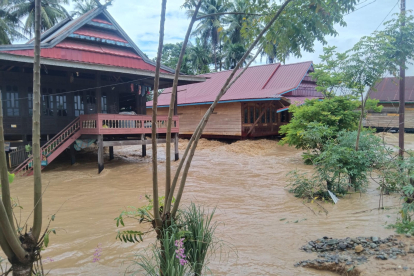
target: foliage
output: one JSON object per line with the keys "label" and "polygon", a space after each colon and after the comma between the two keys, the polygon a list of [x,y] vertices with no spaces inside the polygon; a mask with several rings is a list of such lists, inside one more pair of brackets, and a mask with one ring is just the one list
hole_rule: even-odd
{"label": "foliage", "polygon": [[196,276],[201,275],[207,264],[208,254],[211,248],[216,245],[214,238],[215,231],[217,227],[217,223],[212,221],[215,212],[215,208],[208,214],[201,206],[197,206],[192,202],[191,205],[185,210],[181,212],[181,219],[180,223],[184,226],[183,229],[190,237],[184,242],[185,248],[185,252],[187,252],[187,257],[191,266],[191,270]]}
{"label": "foliage", "polygon": [[355,110],[360,104],[351,96],[341,96],[339,97],[329,98],[322,101],[316,99],[308,100],[301,106],[291,105],[289,109],[293,116],[289,124],[280,127],[280,134],[285,134],[285,136],[280,142],[281,145],[287,144],[290,146],[294,146],[298,149],[309,150],[322,150],[323,146],[327,140],[336,138],[336,134],[342,130],[356,130],[359,114]]}
{"label": "foliage", "polygon": [[368,173],[374,170],[376,163],[381,159],[383,151],[383,146],[380,138],[374,135],[369,131],[365,131],[361,133],[359,150],[355,150],[355,143],[358,135],[357,131],[342,131],[338,133],[338,138],[329,140],[320,155],[313,160],[320,178],[326,181],[328,190],[333,189],[340,193],[345,193],[344,187],[352,188],[356,191],[364,191],[368,183]]}
{"label": "foliage", "polygon": [[[70,2],[67,0],[42,0],[41,3],[42,10],[41,11],[41,30],[44,31],[52,27],[56,24],[61,20],[65,18],[70,15],[62,5],[66,5]],[[35,1],[27,0],[10,0],[9,3],[10,4],[9,9],[11,15],[20,20],[25,20],[23,26],[24,32],[32,36],[34,32],[35,22]]]}
{"label": "foliage", "polygon": [[315,174],[311,177],[307,177],[308,173],[300,173],[297,169],[288,173],[289,180],[289,184],[286,186],[289,188],[289,192],[294,194],[296,197],[300,198],[309,199],[313,199],[320,196],[323,196],[327,189],[323,184],[319,177]]}
{"label": "foliage", "polygon": [[71,12],[71,16],[73,17],[80,16],[97,7],[97,4],[95,0],[74,0],[73,2],[75,3],[73,12],[72,10]]}
{"label": "foliage", "polygon": [[[131,274],[136,275],[159,275],[160,268],[164,275],[201,275],[206,268],[211,251],[216,249],[217,242],[214,237],[214,233],[218,223],[211,222],[214,215],[214,210],[210,213],[205,211],[205,209],[192,203],[186,210],[180,211],[181,215],[177,221],[172,220],[170,227],[164,227],[159,241],[160,245],[155,244],[151,246],[149,250],[137,255],[133,265],[139,267]],[[178,249],[178,245],[184,247]]]}
{"label": "foliage", "polygon": [[15,16],[10,13],[9,6],[7,1],[0,1],[0,45],[5,44],[11,44],[14,40],[26,38],[22,34],[22,30],[19,19]]}

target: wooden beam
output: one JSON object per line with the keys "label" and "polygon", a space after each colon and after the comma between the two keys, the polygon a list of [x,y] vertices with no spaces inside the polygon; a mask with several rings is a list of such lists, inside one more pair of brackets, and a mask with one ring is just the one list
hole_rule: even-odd
{"label": "wooden beam", "polygon": [[104,160],[103,156],[104,148],[103,150],[104,144],[103,139],[103,135],[98,135],[98,175],[104,168]]}
{"label": "wooden beam", "polygon": [[[122,140],[118,141],[104,141],[103,144],[104,147],[109,146],[109,147],[114,146],[120,146],[139,145],[147,145],[152,143],[151,140]],[[166,143],[166,139],[157,139],[157,144],[164,143]]]}
{"label": "wooden beam", "polygon": [[265,104],[267,105],[264,105],[264,108],[262,112],[261,112],[259,116],[254,123],[250,128],[247,134],[246,133],[246,137],[252,132],[255,126],[266,112],[266,108],[270,105],[269,104]]}
{"label": "wooden beam", "polygon": [[174,143],[175,157],[175,161],[179,160],[179,150],[178,146],[179,138],[179,133],[175,133],[174,136]]}
{"label": "wooden beam", "polygon": [[145,134],[143,134],[141,135],[142,147],[142,157],[145,157],[146,155],[146,144],[144,144],[144,142],[146,139]]}
{"label": "wooden beam", "polygon": [[95,90],[96,96],[96,107],[97,113],[102,113],[102,104],[101,100],[102,96],[101,81],[101,75],[99,71],[96,75],[96,92]]}
{"label": "wooden beam", "polygon": [[109,160],[113,160],[114,158],[114,153],[113,146],[110,146],[109,149]]}

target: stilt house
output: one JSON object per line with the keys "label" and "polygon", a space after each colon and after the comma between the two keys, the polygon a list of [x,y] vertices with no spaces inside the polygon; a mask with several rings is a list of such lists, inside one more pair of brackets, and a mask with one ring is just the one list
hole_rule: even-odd
{"label": "stilt house", "polygon": [[[369,96],[370,98],[379,100],[379,104],[383,106],[382,112],[378,113],[368,113],[367,117],[364,122],[364,126],[369,127],[373,127],[380,131],[399,131],[399,78],[393,77],[383,78],[374,88],[369,90]],[[410,132],[414,132],[414,76],[408,76],[405,81],[405,131]]]}
{"label": "stilt house", "polygon": [[[103,169],[102,146],[109,146],[113,157],[113,146],[132,144],[142,144],[144,153],[146,141],[142,141],[145,135],[151,133],[151,117],[146,115],[146,96],[153,86],[155,71],[155,64],[147,58],[122,29],[104,7],[98,7],[75,19],[69,17],[43,33],[41,37],[41,132],[44,166],[49,163],[68,147],[73,151],[74,141],[81,139],[97,139],[99,147],[99,170]],[[30,144],[32,137],[32,121],[33,95],[32,91],[34,42],[32,38],[26,44],[0,46],[0,88],[3,100],[5,138],[14,147]],[[162,66],[160,78],[160,87],[172,87],[174,69]],[[180,76],[179,84],[187,84],[204,80],[191,76]],[[15,171],[24,170],[30,174],[32,161],[28,157]],[[21,160],[22,152],[9,155],[10,166],[18,165]],[[165,116],[160,116],[157,121],[159,133],[166,133]],[[173,132],[177,134],[179,126],[177,115],[174,119]],[[118,113],[136,114],[138,115],[127,115]]]}
{"label": "stilt house", "polygon": [[[280,126],[288,123],[292,114],[287,111],[291,104],[299,105],[304,103],[305,99],[323,98],[322,94],[316,91],[316,83],[309,74],[314,69],[311,61],[285,65],[273,64],[249,67],[245,72],[233,85],[221,99],[210,118],[203,133],[203,137],[218,138],[241,139],[253,137],[278,136]],[[207,79],[205,82],[178,86],[178,113],[180,121],[180,136],[191,136],[199,122],[220,91],[231,71],[216,72],[199,76]],[[163,115],[167,114],[170,101],[171,90],[170,88],[163,91],[159,98],[158,104],[159,108],[158,114]],[[147,102],[148,113],[151,113],[152,102]]]}

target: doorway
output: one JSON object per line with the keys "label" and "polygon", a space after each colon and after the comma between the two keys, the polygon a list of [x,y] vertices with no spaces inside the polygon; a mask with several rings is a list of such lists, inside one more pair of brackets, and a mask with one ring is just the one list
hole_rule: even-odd
{"label": "doorway", "polygon": [[119,112],[136,112],[136,98],[135,93],[128,92],[126,93],[119,93]]}

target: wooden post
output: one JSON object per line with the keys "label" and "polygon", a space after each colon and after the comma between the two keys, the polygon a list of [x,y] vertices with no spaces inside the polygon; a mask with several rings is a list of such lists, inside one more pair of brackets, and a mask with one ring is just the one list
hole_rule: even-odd
{"label": "wooden post", "polygon": [[103,135],[98,135],[98,169],[98,175],[104,168],[104,157],[103,140]]}
{"label": "wooden post", "polygon": [[71,165],[74,165],[76,161],[75,156],[75,151],[74,144],[71,144],[70,149],[70,155],[71,161]]}
{"label": "wooden post", "polygon": [[[132,92],[135,93],[135,97],[136,105],[135,110],[137,114],[141,115],[142,113],[141,102],[142,98],[140,94],[139,93],[140,88],[141,90],[141,94],[142,92],[142,88],[139,84],[138,89],[139,90]],[[135,89],[135,86],[134,87]]]}
{"label": "wooden post", "polygon": [[[146,144],[143,143],[142,146],[142,157],[145,157],[146,155]],[[145,139],[145,134],[141,134],[141,139],[143,142],[146,138]]]}
{"label": "wooden post", "polygon": [[175,133],[174,136],[174,143],[175,157],[175,161],[179,160],[179,150],[178,146],[179,138],[179,133]]}
{"label": "wooden post", "polygon": [[96,89],[96,109],[97,113],[102,113],[102,98],[101,100],[102,94],[102,89],[100,88],[101,84],[101,74],[98,72],[96,75],[97,81],[96,79],[96,84],[97,88]]}
{"label": "wooden post", "polygon": [[109,159],[112,160],[114,159],[114,153],[113,146],[109,146]]}

